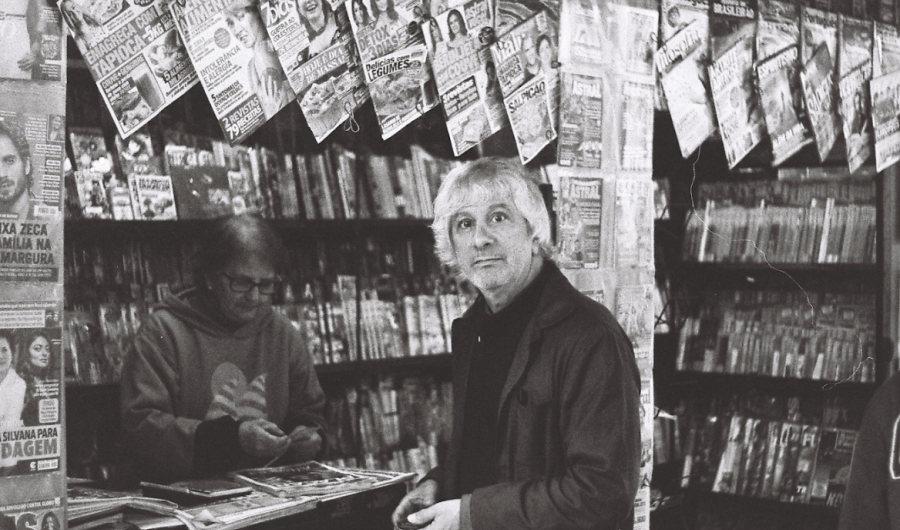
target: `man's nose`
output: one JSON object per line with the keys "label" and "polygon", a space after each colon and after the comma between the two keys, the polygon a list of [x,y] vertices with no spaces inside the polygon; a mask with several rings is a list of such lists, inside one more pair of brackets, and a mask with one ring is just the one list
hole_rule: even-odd
{"label": "man's nose", "polygon": [[494,236],[491,229],[483,223],[478,223],[475,227],[475,233],[474,242],[477,247],[482,247],[491,244],[494,240]]}

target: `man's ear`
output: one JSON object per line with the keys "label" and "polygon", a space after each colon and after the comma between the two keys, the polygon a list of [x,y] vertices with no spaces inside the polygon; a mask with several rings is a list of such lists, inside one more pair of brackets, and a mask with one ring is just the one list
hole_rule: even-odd
{"label": "man's ear", "polygon": [[31,158],[29,157],[24,159],[24,166],[25,172],[24,170],[25,175],[30,177],[32,172],[31,165]]}

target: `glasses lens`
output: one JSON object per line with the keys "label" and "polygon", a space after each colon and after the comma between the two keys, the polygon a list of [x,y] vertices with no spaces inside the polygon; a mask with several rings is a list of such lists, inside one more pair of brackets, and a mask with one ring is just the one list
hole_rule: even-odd
{"label": "glasses lens", "polygon": [[244,293],[252,289],[255,283],[245,278],[231,278],[230,283],[231,289],[236,292]]}
{"label": "glasses lens", "polygon": [[261,294],[273,294],[275,290],[276,286],[276,280],[265,280],[257,284]]}

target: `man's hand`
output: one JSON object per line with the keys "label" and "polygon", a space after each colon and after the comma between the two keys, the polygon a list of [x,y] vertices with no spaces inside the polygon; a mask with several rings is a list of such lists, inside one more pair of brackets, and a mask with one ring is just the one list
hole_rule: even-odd
{"label": "man's hand", "polygon": [[460,509],[461,501],[457,499],[440,502],[430,507],[415,512],[406,519],[424,530],[459,530],[460,526]]}
{"label": "man's hand", "polygon": [[392,518],[395,527],[399,528],[400,523],[404,523],[408,522],[407,518],[410,514],[434,505],[437,499],[437,491],[438,485],[435,480],[430,479],[422,482],[406,495],[401,501],[393,513]]}
{"label": "man's hand", "polygon": [[284,434],[278,426],[266,420],[258,418],[240,423],[238,434],[240,446],[245,453],[255,457],[272,457],[281,454],[286,451],[291,440],[288,436]]}
{"label": "man's hand", "polygon": [[300,462],[311,460],[317,454],[321,448],[323,441],[316,427],[302,426],[297,426],[289,435],[290,443],[289,454],[293,460]]}

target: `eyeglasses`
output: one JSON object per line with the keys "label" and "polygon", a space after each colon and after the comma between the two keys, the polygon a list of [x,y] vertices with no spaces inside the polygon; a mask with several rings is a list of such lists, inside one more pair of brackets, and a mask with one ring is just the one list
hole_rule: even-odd
{"label": "eyeglasses", "polygon": [[233,277],[223,272],[221,274],[229,280],[229,286],[232,291],[236,293],[246,293],[257,287],[260,294],[269,295],[273,294],[282,280],[278,277],[268,279],[264,279],[258,282],[242,277]]}

